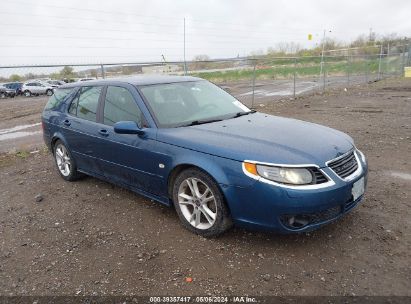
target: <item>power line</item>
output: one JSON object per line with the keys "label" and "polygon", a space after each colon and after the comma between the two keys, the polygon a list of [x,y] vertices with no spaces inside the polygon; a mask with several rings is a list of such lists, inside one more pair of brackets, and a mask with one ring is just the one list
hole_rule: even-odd
{"label": "power line", "polygon": [[[131,16],[135,16],[149,18],[159,18],[164,19],[177,20],[181,21],[182,19],[183,18],[173,17],[154,16],[131,13],[133,14],[117,11],[109,11],[97,9],[91,9],[82,7],[82,8],[69,7],[65,6],[60,6],[53,4],[47,4],[35,3],[36,6],[41,6],[52,7],[60,9],[74,10],[77,11],[86,12],[84,11],[92,12],[103,13],[112,15],[115,14]],[[33,5],[33,2],[28,2],[18,1],[12,0],[14,1],[10,3],[12,4],[16,4]]]}
{"label": "power line", "polygon": [[[2,38],[4,36],[16,37],[35,38],[43,38],[62,39],[60,38],[69,39],[79,39],[83,40],[85,39],[91,41],[96,40],[117,41],[130,41],[130,38],[108,37],[89,37],[73,36],[69,36],[41,35],[28,35],[22,34],[16,33],[18,34],[2,34]],[[174,39],[157,39],[145,38],[141,38],[141,40],[149,40],[161,42],[164,41],[178,42],[178,40]]]}
{"label": "power line", "polygon": [[[65,19],[79,21],[77,20],[89,21],[93,21],[102,22],[106,23],[108,21],[106,19],[86,18],[78,17],[58,16],[43,14],[36,14],[32,13],[30,14],[18,13],[7,11],[0,11],[0,14],[7,15],[27,16],[29,17],[34,16],[52,18],[61,19]],[[145,25],[149,25],[169,28],[172,24],[157,24],[159,23],[154,24],[137,22],[134,24]],[[110,20],[111,23],[124,24],[130,25],[130,23],[125,21],[114,20]],[[179,24],[175,24],[175,26],[180,26]],[[69,28],[69,26],[66,27]]]}
{"label": "power line", "polygon": [[[111,15],[116,14],[126,16],[135,16],[147,18],[162,19],[176,20],[181,21],[184,17],[155,16],[149,15],[144,14],[128,13],[117,11],[109,11],[105,10],[84,8],[85,7],[79,8],[65,6],[61,6],[53,4],[42,4],[36,3],[35,5],[39,6],[52,7],[60,9],[65,9],[79,11],[83,12],[86,11],[97,13],[102,13]],[[216,21],[202,19],[192,18],[185,18],[196,23],[217,24],[233,25],[237,27],[242,26],[248,27],[253,25],[241,23],[235,23],[220,21],[216,22]],[[10,4],[17,4],[32,5],[32,2],[16,1],[15,0]],[[310,30],[322,31],[319,27],[318,29],[311,28]],[[299,28],[287,28],[294,30],[302,30]],[[286,27],[282,26],[283,30]],[[273,27],[276,25],[272,25]]]}
{"label": "power line", "polygon": [[[102,31],[124,33],[151,34],[165,34],[175,36],[181,36],[181,34],[175,32],[171,33],[169,32],[141,31],[137,31],[124,29],[102,29],[100,28],[94,29],[86,27],[76,27],[70,26],[70,30],[75,29],[86,31]],[[67,26],[60,26],[52,25],[54,26],[46,25],[40,25],[36,24],[32,25],[28,24],[24,24],[0,23],[1,26],[24,27],[33,28],[56,28],[67,29]],[[224,38],[244,38],[246,39],[251,37],[249,36],[245,36],[227,35],[223,35],[212,33],[205,33],[195,33],[196,36],[221,37]],[[290,35],[286,33],[272,33],[265,35],[261,35],[258,31],[253,33],[253,37],[262,38],[271,38],[274,36],[276,37],[284,35],[285,36],[290,37]],[[188,35],[194,35],[193,33],[188,33]]]}
{"label": "power line", "polygon": [[[181,47],[162,47],[164,48],[158,47],[148,47],[150,48],[144,47],[145,48],[137,47],[122,47],[100,46],[91,46],[75,45],[71,45],[69,46],[75,49],[111,49],[134,50],[148,50],[152,49],[156,50],[167,49],[167,50],[172,49],[176,49],[181,50]],[[35,45],[28,44],[24,45],[0,45],[0,48],[37,48],[58,49],[66,49],[67,47],[68,46],[42,45]],[[210,48],[215,49],[232,49],[232,47],[218,47],[210,46]],[[203,47],[187,47],[187,49],[206,49]]]}

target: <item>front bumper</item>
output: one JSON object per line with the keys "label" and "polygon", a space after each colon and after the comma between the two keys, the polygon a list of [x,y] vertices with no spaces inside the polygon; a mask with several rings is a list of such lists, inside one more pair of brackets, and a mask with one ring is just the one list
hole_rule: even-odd
{"label": "front bumper", "polygon": [[[283,188],[256,181],[251,187],[238,187],[230,186],[225,188],[224,190],[231,213],[233,219],[236,225],[252,229],[275,231],[281,233],[291,233],[311,231],[316,229],[339,218],[350,211],[362,201],[363,195],[353,201],[352,190],[353,184],[362,178],[366,187],[368,168],[367,163],[361,162],[362,172],[351,180],[347,181],[341,180],[330,168],[322,168],[333,180],[335,184],[329,187],[319,189],[301,190]],[[303,225],[290,225],[293,221],[291,217],[303,222]]]}

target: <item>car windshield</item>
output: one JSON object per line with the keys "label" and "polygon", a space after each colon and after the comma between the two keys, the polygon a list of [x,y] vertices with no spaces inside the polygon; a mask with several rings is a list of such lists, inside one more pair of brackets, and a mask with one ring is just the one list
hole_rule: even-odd
{"label": "car windshield", "polygon": [[184,126],[200,124],[236,117],[254,112],[248,108],[232,96],[217,86],[207,81],[191,81],[189,82],[182,82],[141,86],[140,89],[152,113],[155,117],[158,127],[163,128],[179,127]]}

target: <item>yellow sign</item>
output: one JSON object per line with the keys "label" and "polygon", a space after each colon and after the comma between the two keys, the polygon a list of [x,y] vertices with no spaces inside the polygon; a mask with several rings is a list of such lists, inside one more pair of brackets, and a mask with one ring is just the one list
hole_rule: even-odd
{"label": "yellow sign", "polygon": [[411,79],[411,67],[404,67],[404,76],[408,78],[409,76]]}
{"label": "yellow sign", "polygon": [[308,34],[308,40],[312,40],[312,34]]}

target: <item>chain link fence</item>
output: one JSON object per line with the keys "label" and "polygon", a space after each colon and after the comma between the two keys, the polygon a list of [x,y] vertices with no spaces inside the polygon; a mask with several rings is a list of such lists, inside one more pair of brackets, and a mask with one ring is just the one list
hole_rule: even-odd
{"label": "chain link fence", "polygon": [[66,82],[85,81],[92,79],[111,78],[147,74],[189,75],[203,78],[213,82],[232,94],[245,104],[252,107],[257,104],[287,98],[294,98],[299,95],[317,92],[323,92],[331,88],[344,88],[359,84],[364,84],[390,77],[402,77],[405,67],[411,64],[410,51],[404,47],[402,52],[385,52],[381,47],[381,52],[377,54],[357,55],[358,54],[340,55],[326,54],[325,56],[287,57],[243,58],[201,61],[179,62],[123,63],[89,64],[61,65],[25,66],[0,66],[0,83],[7,86],[11,83],[21,83],[36,80],[52,84],[52,79]]}

